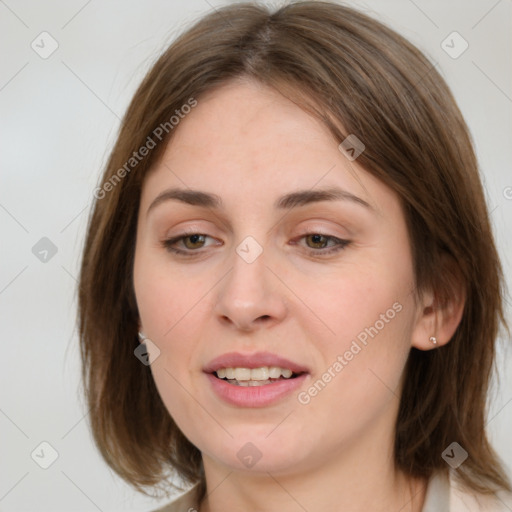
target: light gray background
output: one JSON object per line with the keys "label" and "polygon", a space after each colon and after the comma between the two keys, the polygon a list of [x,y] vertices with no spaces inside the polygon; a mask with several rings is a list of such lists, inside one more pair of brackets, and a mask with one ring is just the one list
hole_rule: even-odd
{"label": "light gray background", "polygon": [[[92,442],[84,409],[78,398],[79,370],[75,288],[87,219],[97,181],[130,98],[153,60],[179,32],[201,15],[226,3],[214,0],[164,1],[28,1],[0,0],[1,61],[0,65],[1,161],[0,213],[2,244],[0,295],[2,339],[0,409],[0,511],[148,511],[159,503],[135,493],[106,467]],[[509,284],[511,276],[512,177],[511,172],[511,0],[435,0],[376,0],[350,3],[388,23],[424,50],[452,87],[475,140],[496,236]],[[510,366],[511,356],[507,339],[498,349],[502,387],[493,389],[489,427],[492,442],[511,472],[512,391]],[[43,440],[51,444],[60,456],[47,470],[41,469],[30,456]],[[457,60],[449,56],[440,45],[453,30],[459,32],[470,46]],[[48,31],[60,46],[48,59],[42,59],[30,46],[42,31]],[[31,251],[40,238],[49,237],[59,251],[44,264]]]}

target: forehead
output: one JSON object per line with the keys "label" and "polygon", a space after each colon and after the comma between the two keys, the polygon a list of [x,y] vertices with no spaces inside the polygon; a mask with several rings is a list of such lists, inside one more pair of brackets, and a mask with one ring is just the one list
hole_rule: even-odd
{"label": "forehead", "polygon": [[235,81],[207,93],[197,98],[197,106],[175,126],[159,166],[155,165],[154,170],[171,169],[177,177],[186,177],[195,184],[203,184],[221,179],[234,179],[235,175],[243,179],[244,184],[254,186],[264,181],[269,185],[282,177],[294,181],[307,179],[301,184],[312,186],[312,179],[317,179],[331,168],[341,164],[336,142],[326,127],[291,101],[273,89],[253,81]]}
{"label": "forehead", "polygon": [[197,106],[179,124],[168,147],[169,153],[177,154],[181,151],[213,159],[220,154],[224,159],[229,153],[232,157],[241,156],[246,160],[265,160],[265,157],[281,156],[287,148],[299,148],[306,144],[309,150],[317,153],[331,151],[335,148],[335,141],[326,127],[318,120],[311,116],[290,100],[271,88],[254,81],[239,81],[224,85],[199,97]]}
{"label": "forehead", "polygon": [[[143,193],[144,202],[149,201],[165,187],[191,188],[209,191],[226,198],[226,204],[244,196],[244,201],[273,203],[275,198],[293,190],[339,186],[375,205],[374,193],[385,186],[355,163],[350,161],[338,150],[338,144],[326,126],[274,89],[252,81],[236,81],[197,97],[197,106],[179,122],[161,160],[146,178]],[[392,191],[380,190],[389,196]]]}

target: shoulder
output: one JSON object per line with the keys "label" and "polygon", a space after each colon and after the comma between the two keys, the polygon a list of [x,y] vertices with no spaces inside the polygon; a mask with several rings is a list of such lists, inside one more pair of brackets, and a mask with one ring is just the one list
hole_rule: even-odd
{"label": "shoulder", "polygon": [[461,488],[458,484],[452,483],[450,491],[450,512],[510,512],[512,509],[512,495],[508,493],[486,494],[482,494]]}
{"label": "shoulder", "polygon": [[500,492],[495,495],[488,495],[480,494],[464,487],[456,480],[453,473],[448,471],[435,473],[430,480],[428,485],[422,512],[510,512],[512,509],[512,495]]}
{"label": "shoulder", "polygon": [[179,496],[171,502],[160,508],[156,509],[150,512],[198,512],[199,504],[199,484],[196,484],[191,488],[184,493]]}
{"label": "shoulder", "polygon": [[[429,483],[425,502],[422,512],[510,512],[512,508],[512,495],[508,493],[497,493],[497,495],[486,495],[477,493],[464,488],[449,474],[436,474]],[[163,507],[154,510],[151,512],[197,512],[199,508],[199,483]]]}

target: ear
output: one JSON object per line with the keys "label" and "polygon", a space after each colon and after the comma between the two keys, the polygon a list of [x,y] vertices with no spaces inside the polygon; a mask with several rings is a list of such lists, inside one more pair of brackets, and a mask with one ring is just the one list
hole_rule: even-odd
{"label": "ear", "polygon": [[[436,277],[434,288],[423,293],[419,300],[415,324],[412,332],[411,345],[420,350],[428,350],[445,345],[450,341],[461,321],[464,309],[466,295],[461,274],[459,268],[448,254],[442,254],[441,259],[441,270]],[[436,337],[436,343],[431,342],[431,337]]]}

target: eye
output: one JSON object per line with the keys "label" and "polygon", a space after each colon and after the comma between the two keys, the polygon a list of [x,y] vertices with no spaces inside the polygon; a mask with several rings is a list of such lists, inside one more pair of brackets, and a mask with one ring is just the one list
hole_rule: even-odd
{"label": "eye", "polygon": [[[351,242],[348,240],[341,239],[336,237],[320,233],[310,232],[312,233],[307,233],[300,238],[300,240],[304,239],[308,245],[308,247],[314,249],[307,252],[312,255],[325,255],[337,252],[348,246]],[[329,248],[326,247],[329,242],[335,243]]]}
{"label": "eye", "polygon": [[[189,255],[190,252],[198,252],[197,249],[200,249],[205,246],[205,238],[211,238],[207,235],[198,233],[185,233],[175,237],[163,241],[162,244],[168,251],[176,254]],[[180,242],[181,242],[185,248],[185,251],[174,246]]]}
{"label": "eye", "polygon": [[[207,238],[212,238],[207,235],[199,233],[184,233],[175,237],[162,241],[162,246],[167,250],[175,254],[192,257],[201,252],[198,249],[205,247],[205,242]],[[312,232],[303,235],[299,240],[305,239],[310,249],[308,253],[314,256],[321,256],[331,254],[339,251],[343,249],[351,243],[351,241],[320,233]],[[175,246],[181,243],[184,250]],[[328,247],[329,242],[335,244]]]}

